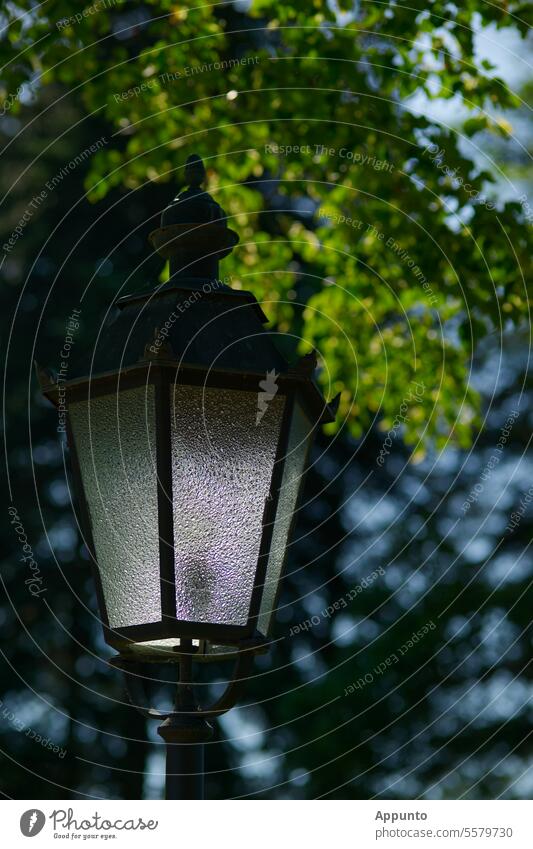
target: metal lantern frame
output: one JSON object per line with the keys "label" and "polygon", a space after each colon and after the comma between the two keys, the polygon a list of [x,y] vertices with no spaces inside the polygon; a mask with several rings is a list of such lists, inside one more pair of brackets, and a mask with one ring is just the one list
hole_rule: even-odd
{"label": "metal lantern frame", "polygon": [[[67,433],[75,491],[79,505],[80,523],[91,558],[99,608],[106,642],[124,655],[131,651],[132,646],[151,641],[175,638],[187,638],[219,645],[261,649],[268,635],[261,635],[256,627],[260,608],[290,433],[295,407],[299,402],[312,420],[330,421],[332,417],[330,407],[324,404],[316,387],[309,379],[309,358],[304,358],[301,366],[278,377],[278,396],[284,396],[285,401],[268,496],[265,501],[261,537],[247,622],[243,626],[193,622],[176,617],[176,607],[172,486],[171,420],[172,412],[171,399],[174,386],[212,387],[256,393],[258,384],[265,373],[242,372],[194,367],[159,357],[154,357],[129,368],[87,379],[71,381],[65,386],[67,406],[77,401],[91,402],[93,398],[119,394],[130,389],[153,386],[155,395],[155,423],[161,621],[117,628],[110,626],[92,529],[89,506],[84,487],[70,417],[67,413]],[[172,654],[165,652],[153,657],[159,662],[180,653],[176,648]],[[55,386],[42,387],[52,401],[56,393]],[[202,660],[222,655],[207,656],[200,646],[195,658]],[[273,606],[275,610],[280,591],[281,573]],[[116,303],[119,307],[129,302],[131,298],[123,298]],[[289,538],[296,518],[293,514],[289,531]],[[142,645],[134,654],[140,660]],[[307,457],[302,475],[302,482],[307,466]]]}

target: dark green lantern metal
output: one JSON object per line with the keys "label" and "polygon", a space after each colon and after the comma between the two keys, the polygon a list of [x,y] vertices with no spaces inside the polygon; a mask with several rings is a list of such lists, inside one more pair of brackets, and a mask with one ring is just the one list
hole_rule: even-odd
{"label": "dark green lantern metal", "polygon": [[[252,292],[233,290],[218,279],[218,262],[239,242],[220,207],[201,187],[205,174],[200,158],[190,157],[186,171],[189,187],[162,213],[162,227],[151,234],[152,245],[171,262],[169,283],[116,301],[91,351],[77,364],[64,388],[68,412],[68,436],[85,540],[93,562],[105,639],[124,659],[179,660],[185,651],[205,660],[263,647],[267,641],[276,605],[286,551],[313,433],[320,424],[334,419],[335,407],[326,403],[313,377],[315,358],[307,356],[293,367],[287,363],[264,326],[267,320]],[[57,404],[58,386],[45,378],[42,391]]]}

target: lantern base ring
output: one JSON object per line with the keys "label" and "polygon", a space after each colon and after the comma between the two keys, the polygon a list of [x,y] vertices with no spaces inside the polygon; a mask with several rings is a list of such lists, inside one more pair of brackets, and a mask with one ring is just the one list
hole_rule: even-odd
{"label": "lantern base ring", "polygon": [[[139,668],[143,663],[124,658],[119,655],[111,659],[110,663],[123,671],[128,703],[146,718],[165,720],[158,730],[161,735],[178,733],[181,728],[186,735],[185,726],[193,735],[196,727],[200,733],[205,733],[210,726],[205,721],[223,714],[232,708],[241,696],[253,662],[253,654],[249,651],[237,652],[232,675],[223,693],[212,705],[205,707],[198,704],[195,697],[192,679],[192,656],[183,655],[179,665],[180,672],[176,690],[176,695],[173,709],[169,711],[160,711],[145,705],[145,698],[141,681],[146,680]],[[200,732],[200,728],[205,730]]]}
{"label": "lantern base ring", "polygon": [[157,731],[166,743],[166,800],[204,799],[204,743],[209,742],[213,735],[213,726],[206,720],[223,714],[234,706],[242,692],[253,662],[253,652],[245,649],[237,653],[232,675],[222,696],[210,706],[206,708],[199,705],[196,699],[193,684],[192,663],[195,651],[189,639],[183,645],[189,650],[180,655],[179,673],[173,710],[165,712],[146,707],[144,703],[142,681],[147,679],[138,671],[141,663],[119,655],[111,660],[112,665],[121,669],[124,675],[128,702],[146,718],[163,720]]}
{"label": "lantern base ring", "polygon": [[164,721],[157,729],[158,733],[167,744],[196,744],[209,742],[213,736],[214,730],[212,726],[205,718],[188,715],[173,715],[168,717]]}

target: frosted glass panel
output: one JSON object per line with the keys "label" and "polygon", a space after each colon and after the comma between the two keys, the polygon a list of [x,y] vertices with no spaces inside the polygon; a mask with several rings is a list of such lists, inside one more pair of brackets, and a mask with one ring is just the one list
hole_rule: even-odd
{"label": "frosted glass panel", "polygon": [[70,417],[87,501],[91,518],[94,543],[111,628],[159,621],[161,617],[157,495],[157,478],[155,464],[155,411],[153,386],[145,386],[114,394],[70,404]]}
{"label": "frosted glass panel", "polygon": [[177,386],[171,390],[171,423],[177,618],[192,621],[244,626],[247,621],[262,532],[262,522],[265,500],[268,496],[285,401],[283,396],[276,396],[269,403],[267,411],[256,426],[258,393],[213,388]]}
{"label": "frosted glass panel", "polygon": [[264,590],[259,614],[258,629],[264,636],[268,633],[285,554],[290,529],[302,480],[308,448],[313,435],[311,423],[298,404],[295,404],[285,466],[284,470],[266,575]]}

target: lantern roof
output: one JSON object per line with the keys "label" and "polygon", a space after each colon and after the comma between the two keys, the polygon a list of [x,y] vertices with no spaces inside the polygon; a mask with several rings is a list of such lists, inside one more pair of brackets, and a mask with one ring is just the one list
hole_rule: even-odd
{"label": "lantern roof", "polygon": [[[218,275],[219,259],[229,254],[238,242],[238,235],[227,227],[226,213],[201,186],[206,176],[201,158],[194,155],[186,161],[185,175],[190,187],[178,195],[162,213],[161,226],[150,234],[150,241],[159,254],[170,261],[170,280],[156,288],[118,298],[110,309],[92,349],[71,363],[67,387],[148,364],[157,364],[182,369],[200,369],[208,374],[230,373],[261,378],[274,371],[280,382],[295,381],[299,383],[319,420],[325,422],[334,420],[338,402],[326,403],[315,380],[316,354],[312,352],[291,365],[275,344],[276,335],[263,326],[269,321],[251,291],[231,289]],[[52,374],[36,367],[44,394],[57,404],[57,389]]]}
{"label": "lantern roof", "polygon": [[175,285],[165,286],[157,291],[121,298],[116,302],[93,351],[73,367],[71,378],[91,375],[93,379],[102,373],[128,368],[146,360],[157,362],[175,362],[182,366],[201,367],[214,370],[227,369],[262,373],[273,368],[277,372],[287,372],[290,366],[274,344],[273,337],[263,326],[267,320],[252,293],[232,290],[225,286],[218,291],[215,284],[202,290]]}

